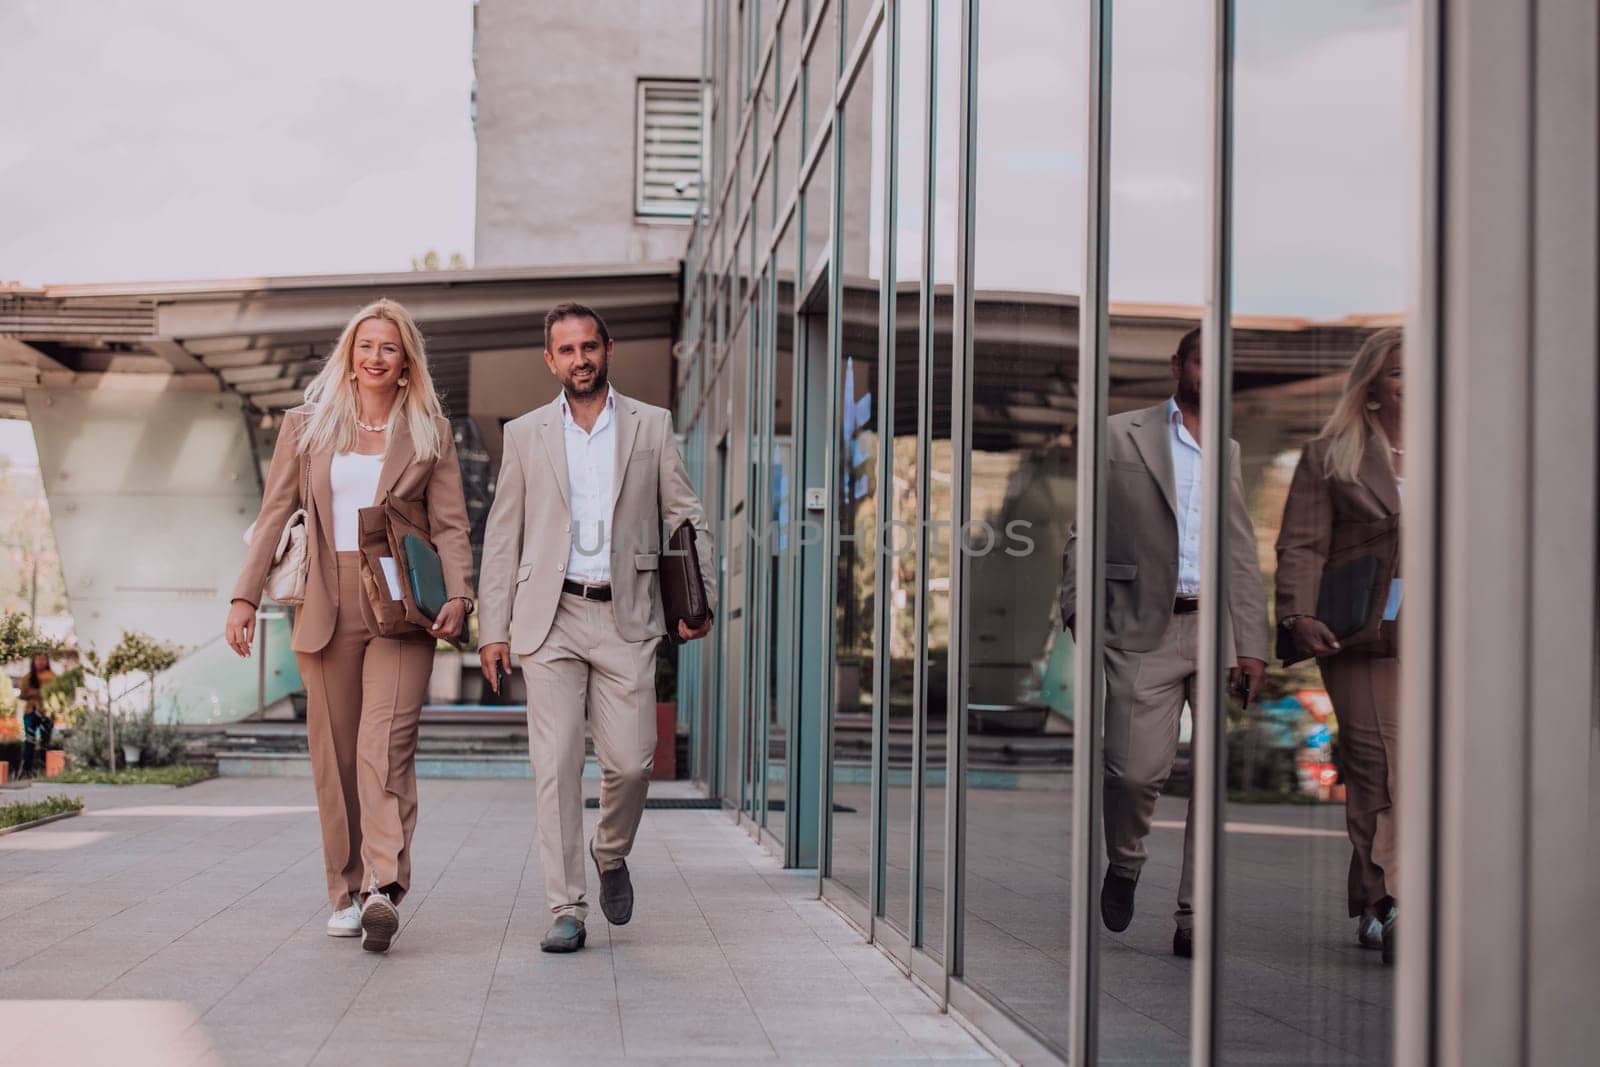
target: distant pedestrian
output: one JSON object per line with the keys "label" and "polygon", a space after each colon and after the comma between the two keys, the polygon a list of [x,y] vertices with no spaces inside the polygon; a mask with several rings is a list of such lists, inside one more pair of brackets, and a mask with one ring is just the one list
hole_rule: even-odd
{"label": "distant pedestrian", "polygon": [[20,695],[24,707],[20,777],[30,777],[43,768],[45,756],[52,739],[55,722],[44,700],[44,690],[56,677],[49,655],[42,653],[33,656]]}
{"label": "distant pedestrian", "polygon": [[[480,657],[485,678],[497,692],[516,652],[527,684],[530,756],[535,780],[540,849],[548,905],[556,918],[540,945],[545,952],[571,952],[583,948],[588,907],[582,821],[585,713],[602,774],[599,823],[587,851],[600,876],[600,907],[610,923],[621,926],[632,919],[633,891],[627,862],[642,815],[656,746],[655,655],[667,626],[659,581],[662,525],[673,531],[687,521],[695,531],[697,560],[710,607],[716,606],[711,533],[675,442],[670,411],[620,395],[608,383],[613,341],[598,313],[572,302],[551,309],[545,320],[545,363],[562,387],[557,399],[507,424],[499,478],[486,530],[480,582]],[[710,618],[696,630],[679,621],[678,639],[691,640],[709,632]]]}

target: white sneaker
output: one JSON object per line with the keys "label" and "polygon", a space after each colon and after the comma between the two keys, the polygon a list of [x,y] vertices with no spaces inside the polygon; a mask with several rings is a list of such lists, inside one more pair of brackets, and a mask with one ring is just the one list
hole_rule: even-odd
{"label": "white sneaker", "polygon": [[359,905],[353,903],[344,909],[334,912],[327,922],[327,935],[334,937],[353,937],[358,936],[362,933],[361,920],[361,909]]}
{"label": "white sneaker", "polygon": [[373,892],[367,898],[360,910],[360,925],[362,933],[362,946],[365,950],[379,953],[388,951],[399,924],[397,907],[383,892]]}

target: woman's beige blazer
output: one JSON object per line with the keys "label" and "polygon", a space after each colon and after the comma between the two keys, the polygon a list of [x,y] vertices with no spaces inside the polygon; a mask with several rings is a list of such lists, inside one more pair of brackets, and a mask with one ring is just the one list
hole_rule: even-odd
{"label": "woman's beige blazer", "polygon": [[[310,499],[303,503],[309,514],[306,600],[295,612],[291,646],[298,653],[320,652],[331,639],[338,615],[338,583],[332,512],[331,449],[300,456],[295,445],[309,418],[309,405],[288,411],[273,454],[254,534],[232,597],[258,606],[282,528],[301,503],[305,462],[310,463]],[[448,420],[437,418],[442,450],[438,458],[429,462],[416,457],[403,415],[392,427],[390,447],[382,465],[374,504],[391,492],[405,499],[425,501],[429,518],[431,535],[443,567],[448,596],[472,598],[472,557],[469,526],[457,453]],[[370,628],[377,631],[368,603],[361,606]]]}

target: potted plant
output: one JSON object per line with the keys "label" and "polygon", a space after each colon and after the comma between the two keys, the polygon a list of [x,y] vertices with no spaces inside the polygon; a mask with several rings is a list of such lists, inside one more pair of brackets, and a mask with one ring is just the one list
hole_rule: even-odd
{"label": "potted plant", "polygon": [[148,685],[149,717],[153,720],[155,701],[155,677],[177,663],[180,653],[178,648],[137,631],[126,631],[103,661],[93,649],[85,655],[86,674],[101,681],[105,694],[107,737],[108,769],[115,772],[117,744],[117,718],[110,689],[111,680],[134,673],[144,673]]}

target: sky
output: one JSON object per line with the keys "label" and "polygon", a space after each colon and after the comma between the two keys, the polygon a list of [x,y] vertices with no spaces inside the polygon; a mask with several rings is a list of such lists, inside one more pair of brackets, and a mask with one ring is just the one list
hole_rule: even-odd
{"label": "sky", "polygon": [[43,284],[409,269],[411,258],[429,250],[472,254],[475,147],[470,119],[472,8],[470,0],[108,0],[3,0],[0,4],[0,98],[8,103],[0,119],[0,281]]}
{"label": "sky", "polygon": [[[0,204],[23,207],[0,216],[0,278],[29,284],[401,270],[427,249],[472,255],[475,149],[468,105],[472,80],[471,0],[73,0],[0,0],[0,92],[11,105],[0,119]],[[1238,0],[1235,293],[1238,311],[1321,316],[1398,310],[1404,298],[1407,26],[1405,0]],[[1077,292],[1082,281],[1086,5],[1013,2],[981,5],[976,260],[979,287]],[[1207,0],[1120,0],[1114,7],[1111,294],[1115,300],[1197,304],[1204,298]],[[944,3],[938,66],[941,100],[935,246],[938,275],[953,273],[958,5]],[[915,116],[922,106],[910,88],[926,68],[908,60],[902,70],[902,107]],[[921,211],[901,210],[902,245],[914,248]],[[901,165],[902,204],[922,187],[916,167]],[[913,121],[901,127],[907,157],[921,149],[921,134]],[[902,13],[909,39],[926,39],[912,4]]]}

